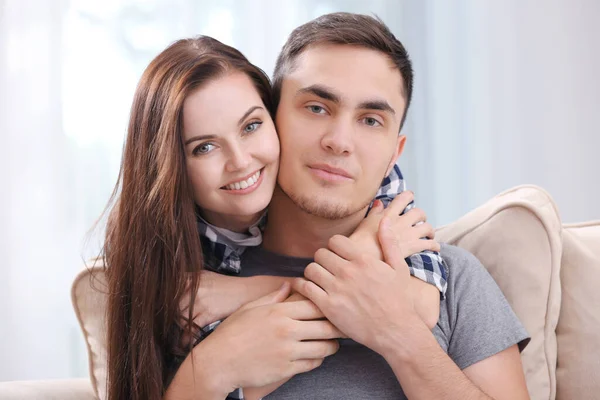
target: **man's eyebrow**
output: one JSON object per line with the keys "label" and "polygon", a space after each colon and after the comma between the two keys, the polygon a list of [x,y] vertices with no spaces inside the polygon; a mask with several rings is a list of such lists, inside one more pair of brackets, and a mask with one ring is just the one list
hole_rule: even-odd
{"label": "man's eyebrow", "polygon": [[341,103],[341,97],[337,94],[330,88],[326,86],[317,84],[303,88],[299,89],[297,93],[302,94],[306,93],[313,94],[325,100],[327,100],[337,104]]}
{"label": "man's eyebrow", "polygon": [[383,100],[369,100],[360,103],[357,107],[359,109],[375,110],[386,111],[390,113],[395,116],[396,114],[395,110],[393,109],[387,101]]}

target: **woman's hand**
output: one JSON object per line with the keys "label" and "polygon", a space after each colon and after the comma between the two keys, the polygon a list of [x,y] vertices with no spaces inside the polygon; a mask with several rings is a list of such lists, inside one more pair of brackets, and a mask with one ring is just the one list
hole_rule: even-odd
{"label": "woman's hand", "polygon": [[[194,303],[194,313],[193,320],[198,326],[203,327],[228,317],[244,305],[274,291],[290,278],[271,276],[237,277],[224,275],[210,271],[203,270],[200,277],[199,284]],[[180,307],[183,320],[187,320],[190,301],[190,296],[187,292],[181,300]]]}
{"label": "woman's hand", "polygon": [[239,388],[261,387],[285,380],[297,374],[309,371],[319,366],[325,357],[335,353],[340,348],[336,339],[343,335],[328,321],[314,304],[307,300],[284,302],[289,293],[289,283],[285,282],[281,289],[244,306],[230,316],[210,335],[194,349],[200,359],[198,366],[210,365],[214,372],[211,379],[217,383],[219,387],[229,391]]}
{"label": "woman's hand", "polygon": [[[244,388],[243,391],[245,400],[258,400],[266,396],[274,391],[287,382],[291,378],[287,378],[266,386],[258,387]],[[299,293],[294,291],[284,302],[304,301],[308,299]],[[348,338],[344,335],[339,338]]]}
{"label": "woman's hand", "polygon": [[368,215],[349,237],[366,253],[381,260],[382,256],[381,248],[377,236],[381,222],[384,218],[388,219],[395,233],[396,239],[401,246],[401,252],[404,258],[426,250],[435,251],[440,251],[440,245],[434,240],[435,232],[431,224],[427,223],[425,213],[420,208],[413,208],[403,215],[400,215],[415,197],[411,191],[405,191],[395,197],[385,210],[381,201],[377,200]]}

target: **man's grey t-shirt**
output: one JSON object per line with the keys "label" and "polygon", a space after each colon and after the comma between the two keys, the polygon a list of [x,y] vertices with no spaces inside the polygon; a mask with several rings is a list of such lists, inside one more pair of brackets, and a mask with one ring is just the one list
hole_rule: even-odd
{"label": "man's grey t-shirt", "polygon": [[[461,369],[487,358],[515,344],[522,350],[529,340],[528,335],[493,279],[473,255],[460,248],[442,244],[441,255],[448,267],[448,285],[446,297],[440,304],[440,318],[432,331],[440,346]],[[321,366],[313,371],[295,376],[264,399],[406,399],[397,379],[382,356],[351,340],[340,340],[340,350],[334,355],[326,358]],[[247,249],[242,258],[242,276],[267,275],[302,277],[305,266],[312,260],[277,255],[258,247]]]}

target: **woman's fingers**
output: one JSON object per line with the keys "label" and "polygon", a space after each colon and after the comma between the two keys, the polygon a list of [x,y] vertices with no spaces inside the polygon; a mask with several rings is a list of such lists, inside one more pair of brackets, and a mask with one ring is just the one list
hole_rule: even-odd
{"label": "woman's fingers", "polygon": [[309,321],[300,321],[294,325],[294,336],[299,340],[326,340],[343,338],[346,336],[327,320],[311,320]]}
{"label": "woman's fingers", "polygon": [[289,375],[292,376],[303,373],[308,372],[317,368],[322,364],[324,358],[319,358],[317,359],[304,359],[293,361],[290,368]]}
{"label": "woman's fingers", "polygon": [[414,194],[410,191],[404,191],[397,195],[388,206],[386,209],[386,215],[400,215],[406,208],[414,199]]}
{"label": "woman's fingers", "polygon": [[238,310],[246,310],[251,308],[258,307],[264,305],[277,303],[282,302],[289,296],[291,287],[290,283],[286,281],[282,285],[282,286],[275,291],[268,294],[254,301],[247,303]]}
{"label": "woman's fingers", "polygon": [[422,209],[418,208],[414,208],[405,213],[401,218],[405,221],[406,225],[413,226],[421,222],[425,222],[427,221],[427,217],[425,213]]}
{"label": "woman's fingers", "polygon": [[414,227],[415,231],[417,234],[419,238],[425,238],[434,239],[435,237],[435,231],[433,227],[430,223],[425,222]]}
{"label": "woman's fingers", "polygon": [[336,353],[339,349],[339,344],[337,340],[312,340],[314,341],[299,342],[294,348],[292,357],[295,362],[295,360],[316,359],[322,359]]}
{"label": "woman's fingers", "polygon": [[440,247],[439,243],[434,240],[422,239],[418,239],[404,245],[403,251],[404,255],[404,259],[418,253],[425,251],[429,251],[438,252],[440,251]]}
{"label": "woman's fingers", "polygon": [[288,317],[295,320],[299,321],[303,321],[314,320],[324,318],[324,316],[320,309],[310,300],[300,300],[302,301],[288,302],[282,303],[280,307],[282,312]]}

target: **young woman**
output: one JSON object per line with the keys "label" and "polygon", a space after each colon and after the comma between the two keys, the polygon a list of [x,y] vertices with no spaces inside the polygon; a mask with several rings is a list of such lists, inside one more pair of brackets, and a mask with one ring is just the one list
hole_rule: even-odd
{"label": "young woman", "polygon": [[[205,266],[218,272],[239,272],[239,257],[244,247],[260,245],[260,225],[276,185],[279,151],[279,143],[274,125],[270,83],[266,75],[236,50],[208,37],[177,41],[154,59],[143,74],[134,97],[119,179],[112,199],[115,205],[110,214],[103,255],[109,280],[108,329],[108,399],[161,399],[173,372],[171,367],[190,352],[191,345],[210,331],[198,329],[206,323],[229,316],[242,304],[261,296],[281,283],[277,278],[253,279],[229,277],[217,280],[216,288],[202,283],[208,275],[200,273]],[[240,335],[264,329],[247,318],[231,316],[225,329],[217,329],[211,335],[221,339],[218,343],[239,340]],[[367,249],[377,248],[375,234],[383,206],[378,201],[375,205],[378,212],[366,219],[356,236],[357,244]],[[240,292],[231,303],[216,311],[222,302],[209,294],[227,292],[227,288],[242,283],[256,289]],[[255,379],[249,375],[236,381],[255,387],[277,382],[281,377]],[[440,249],[434,241],[424,239],[406,256],[426,250]],[[411,198],[407,196],[395,200],[395,209],[401,211]],[[259,397],[271,391],[272,387],[252,393],[251,397]],[[182,328],[182,316],[195,322]],[[423,313],[435,314],[435,307],[423,308]],[[241,351],[236,359],[243,364],[245,352]],[[286,295],[285,285],[274,297]],[[257,358],[248,348],[247,359]],[[193,309],[200,307],[202,312],[197,316]],[[335,345],[329,345],[329,354],[335,351]],[[310,369],[308,364],[295,373]],[[179,306],[183,303],[185,310],[184,316]],[[195,339],[186,341],[186,334]]]}

